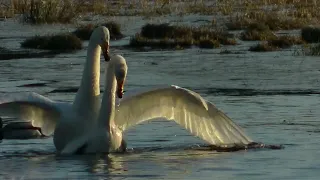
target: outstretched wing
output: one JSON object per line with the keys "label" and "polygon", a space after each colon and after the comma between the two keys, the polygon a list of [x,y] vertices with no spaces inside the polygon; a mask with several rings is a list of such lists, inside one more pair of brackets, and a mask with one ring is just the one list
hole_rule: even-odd
{"label": "outstretched wing", "polygon": [[60,116],[59,108],[57,107],[57,103],[43,96],[36,93],[22,93],[20,94],[11,94],[9,95],[5,94],[0,97],[0,116],[4,116],[15,117],[25,121],[31,121],[33,126],[41,128],[43,134],[48,136],[52,134],[55,128],[57,122]]}
{"label": "outstretched wing", "polygon": [[121,100],[116,112],[115,123],[120,129],[125,130],[131,126],[132,126],[147,120],[161,117],[174,121],[195,135],[213,145],[223,146],[246,145],[253,141],[247,136],[243,130],[221,111],[218,109],[211,103],[205,100],[198,94],[190,90],[174,86],[170,86],[168,87],[160,88],[148,91],[132,96],[130,96]]}

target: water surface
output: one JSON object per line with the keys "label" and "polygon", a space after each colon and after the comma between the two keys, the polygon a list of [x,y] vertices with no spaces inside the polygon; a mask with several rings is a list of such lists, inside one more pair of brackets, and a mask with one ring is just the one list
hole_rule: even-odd
{"label": "water surface", "polygon": [[[129,152],[116,154],[89,156],[60,156],[56,155],[51,137],[37,140],[4,140],[0,145],[0,179],[52,179],[57,178],[80,179],[259,179],[318,179],[320,172],[319,150],[320,132],[319,110],[320,104],[320,85],[319,81],[320,69],[320,59],[315,57],[305,57],[293,56],[293,50],[267,53],[251,53],[246,51],[250,43],[241,42],[240,46],[211,50],[190,49],[178,51],[159,51],[137,52],[114,47],[128,42],[127,38],[121,41],[112,42],[111,52],[122,54],[126,59],[129,67],[128,76],[125,87],[128,92],[138,88],[169,84],[173,84],[195,90],[225,112],[249,134],[255,141],[270,144],[281,144],[286,148],[278,150],[265,149],[247,150],[232,152],[220,152],[199,150],[192,148],[205,143],[194,137],[174,123],[158,120],[138,125],[125,133]],[[86,49],[72,54],[61,54],[54,58],[23,59],[0,62],[0,93],[33,91],[45,95],[55,100],[72,101],[75,93],[71,92],[49,93],[54,90],[66,88],[74,88],[79,86],[86,53]],[[12,21],[1,22],[0,43],[9,48],[18,49],[21,41],[25,38],[37,34],[74,30],[72,26],[51,25],[32,27]],[[125,24],[124,29],[126,35],[133,35],[146,20],[137,17],[135,23],[127,24],[125,18],[118,18]],[[245,52],[241,54],[218,54],[223,49]],[[44,85],[33,87],[24,87],[25,84],[41,83]],[[168,20],[175,21],[174,17]],[[149,21],[162,21],[154,19]]]}

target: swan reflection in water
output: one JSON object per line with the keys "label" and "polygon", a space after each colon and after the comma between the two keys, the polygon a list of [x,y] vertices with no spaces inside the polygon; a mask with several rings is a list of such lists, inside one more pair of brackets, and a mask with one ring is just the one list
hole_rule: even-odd
{"label": "swan reflection in water", "polygon": [[[194,168],[216,169],[222,168],[224,162],[219,162],[226,158],[220,158],[232,155],[229,153],[213,151],[209,145],[189,145],[189,142],[184,144],[176,145],[151,145],[151,147],[147,147],[150,143],[146,143],[138,148],[131,148],[136,142],[132,144],[128,144],[128,149],[124,152],[120,153],[100,154],[70,155],[62,155],[57,153],[52,143],[52,137],[40,140],[35,139],[31,140],[6,140],[1,143],[0,154],[0,167],[2,174],[0,177],[4,175],[9,178],[13,177],[18,178],[28,178],[32,179],[44,177],[61,178],[76,178],[74,179],[98,177],[122,179],[123,178],[152,179],[165,176],[183,179],[183,171],[193,171]],[[241,154],[246,151],[240,151]],[[238,152],[233,155],[237,156]],[[42,150],[38,150],[40,146]]]}

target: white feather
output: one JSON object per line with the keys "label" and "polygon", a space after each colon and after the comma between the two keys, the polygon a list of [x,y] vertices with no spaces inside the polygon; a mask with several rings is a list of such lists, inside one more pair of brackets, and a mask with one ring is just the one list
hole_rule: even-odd
{"label": "white feather", "polygon": [[139,123],[156,118],[165,118],[169,120],[173,120],[193,134],[213,145],[224,146],[244,145],[248,144],[252,141],[238,125],[234,123],[231,119],[218,109],[211,103],[205,100],[198,94],[192,91],[172,85],[172,86],[157,88],[131,96],[125,96],[120,102],[120,104],[117,109],[115,120],[117,126],[123,131]]}

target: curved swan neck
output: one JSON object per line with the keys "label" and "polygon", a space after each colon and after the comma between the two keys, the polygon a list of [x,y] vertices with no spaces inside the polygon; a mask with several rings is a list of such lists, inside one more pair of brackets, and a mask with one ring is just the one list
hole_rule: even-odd
{"label": "curved swan neck", "polygon": [[111,61],[106,69],[106,73],[105,88],[103,95],[102,100],[99,117],[98,121],[99,125],[106,127],[110,130],[111,126],[115,125],[114,124],[115,108],[115,102],[116,96],[115,98],[116,88],[116,79],[113,66]]}
{"label": "curved swan neck", "polygon": [[[80,88],[91,90],[93,95],[99,95],[100,93],[100,60],[101,48],[99,44],[94,42],[90,42],[88,47],[87,56],[85,67],[83,71],[84,76],[82,76],[82,79]],[[90,88],[86,88],[86,86],[90,86]]]}
{"label": "curved swan neck", "polygon": [[91,96],[92,97],[97,96],[100,94],[100,60],[101,48],[99,44],[92,39],[91,39],[89,43],[87,53],[87,57],[84,68],[81,82],[80,87],[78,91],[75,99],[74,104],[78,104],[81,102],[89,101]]}

